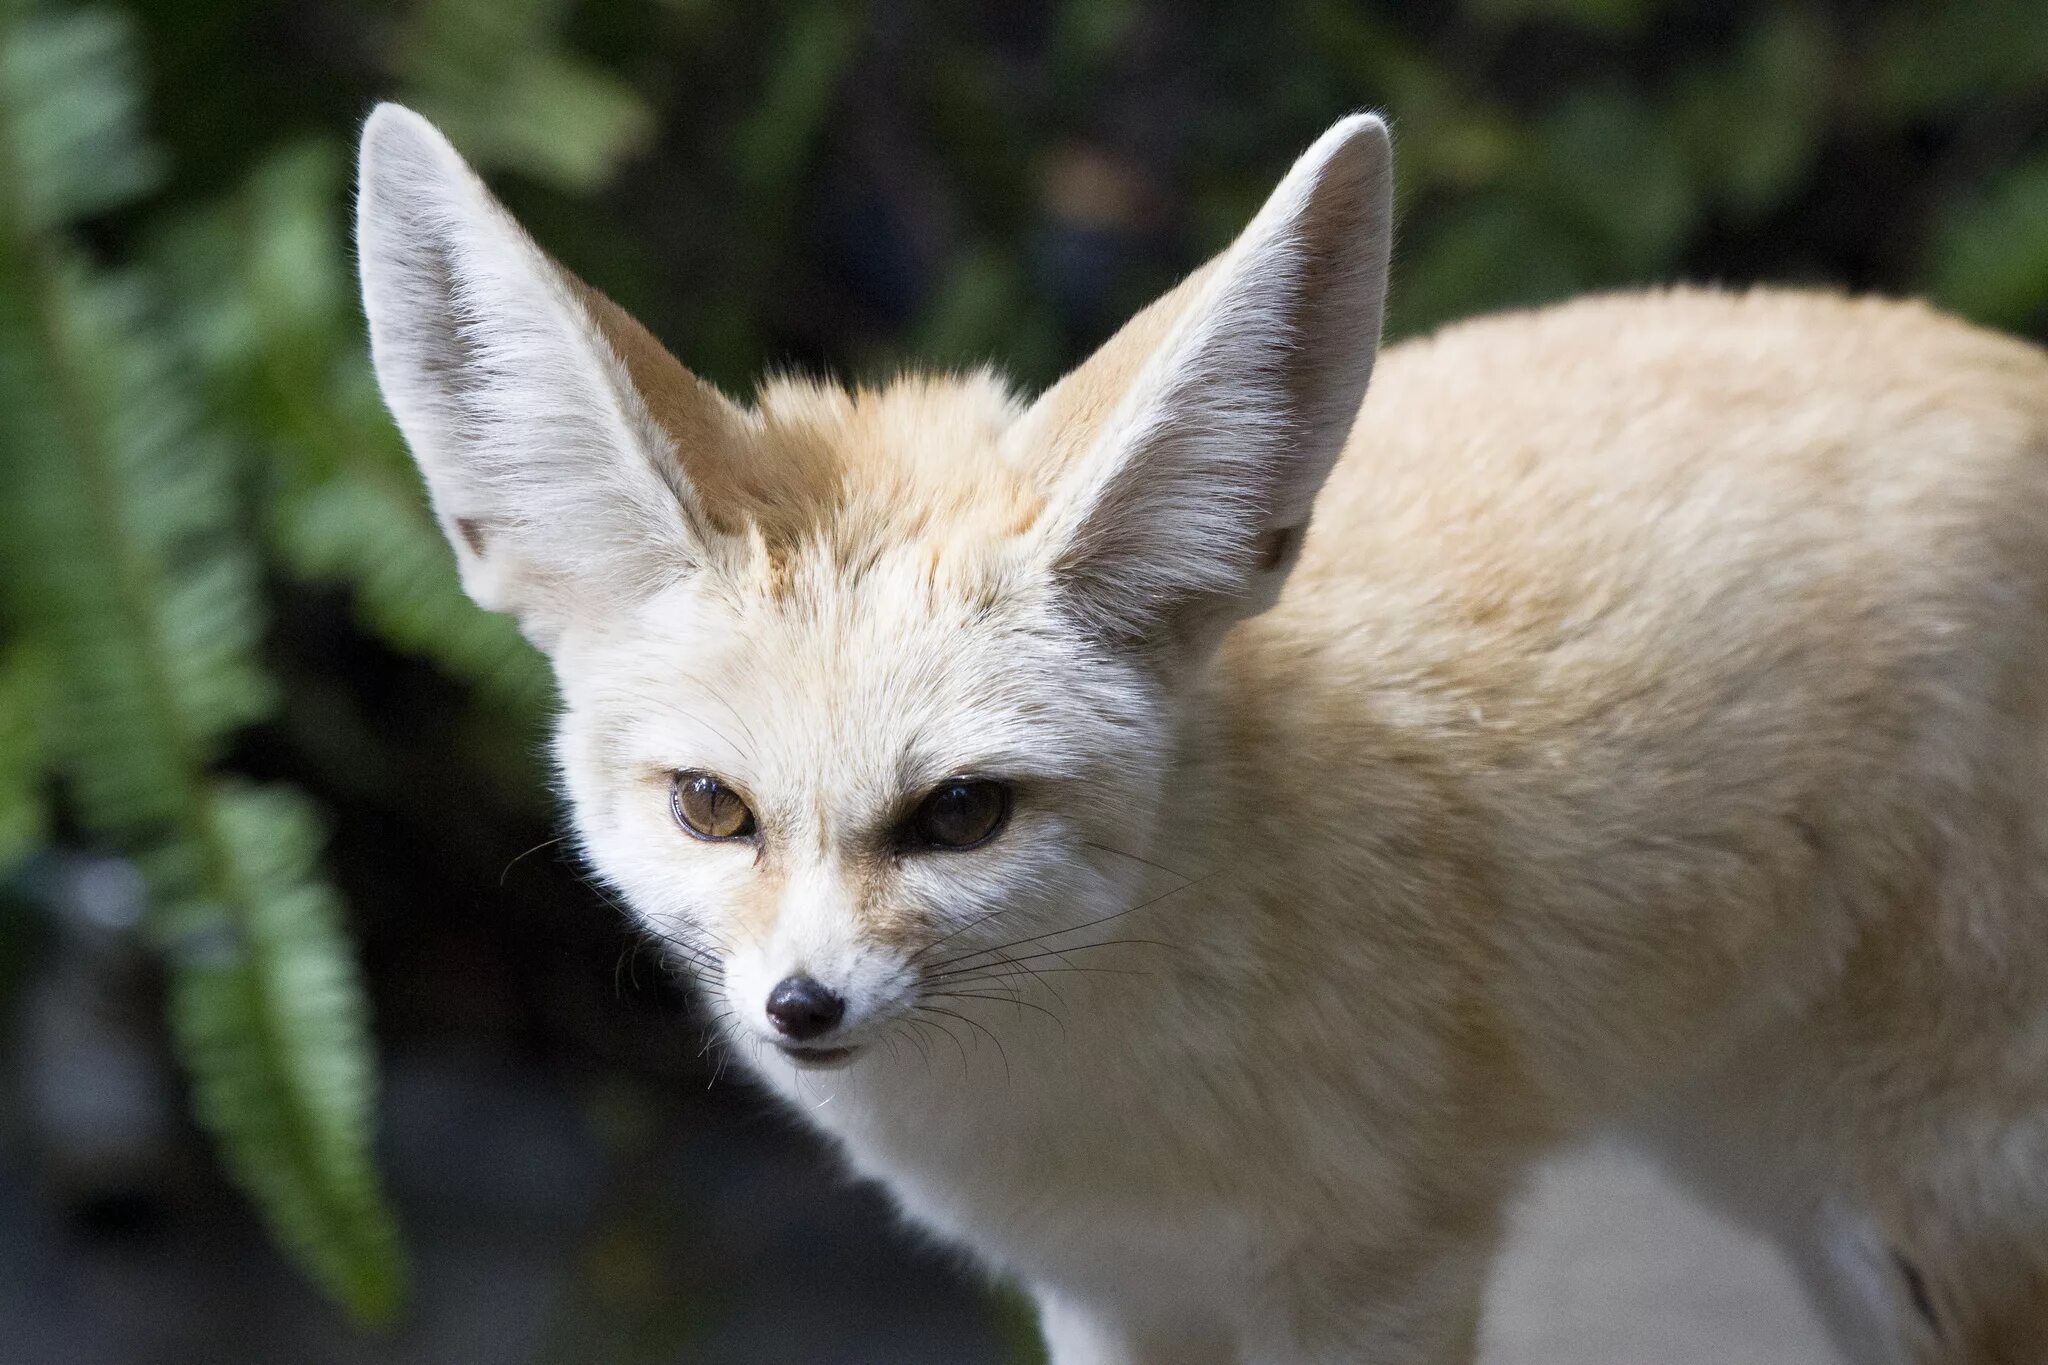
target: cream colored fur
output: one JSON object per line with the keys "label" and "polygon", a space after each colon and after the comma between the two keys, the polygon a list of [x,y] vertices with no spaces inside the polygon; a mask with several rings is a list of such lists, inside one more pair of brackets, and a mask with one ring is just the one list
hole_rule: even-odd
{"label": "cream colored fur", "polygon": [[[563,693],[558,759],[588,859],[703,976],[733,1050],[925,1227],[1031,1289],[1058,1365],[1467,1361],[1503,1207],[1544,1152],[1594,1128],[1630,1130],[1711,1199],[1781,1239],[1859,1362],[2048,1362],[2048,356],[1913,305],[1801,293],[1676,291],[1599,299],[1473,322],[1387,352],[1353,430],[1377,337],[1388,242],[1388,141],[1376,119],[1346,119],[1306,154],[1241,241],[1034,404],[982,375],[855,391],[778,381],[741,407],[692,379],[633,322],[543,257],[425,122],[387,105],[365,130],[361,206],[364,287],[378,372],[479,601],[515,613],[554,658]],[[961,773],[1014,784],[1009,827],[970,853],[901,853],[883,833],[920,792]],[[802,1067],[771,1046],[768,988],[800,970],[848,998],[843,1068]],[[678,769],[717,773],[752,804],[757,843],[703,844],[676,827],[667,792]]]}

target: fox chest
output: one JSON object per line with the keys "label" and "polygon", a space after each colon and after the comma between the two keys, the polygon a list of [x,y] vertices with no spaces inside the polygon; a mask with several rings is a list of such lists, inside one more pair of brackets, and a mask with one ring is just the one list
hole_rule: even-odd
{"label": "fox chest", "polygon": [[855,1171],[882,1184],[911,1219],[1019,1279],[1084,1297],[1096,1294],[1213,1308],[1221,1296],[1243,1292],[1246,1268],[1266,1239],[1253,1211],[1261,1206],[1242,1183],[1243,1163],[1222,1152],[1194,1152],[1159,1128],[1165,1117],[1135,1114],[1128,1102],[1112,1106],[1071,1094],[1047,1095],[1043,1104],[1026,1104],[1013,1092],[960,1097],[956,1104],[891,1106],[879,1096],[807,1109],[805,1117],[836,1139]]}

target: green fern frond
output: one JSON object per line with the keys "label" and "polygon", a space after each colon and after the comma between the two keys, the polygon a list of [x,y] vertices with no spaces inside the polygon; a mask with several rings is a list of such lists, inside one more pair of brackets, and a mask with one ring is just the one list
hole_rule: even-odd
{"label": "green fern frond", "polygon": [[6,93],[10,148],[12,213],[27,231],[45,231],[129,201],[153,186],[162,171],[158,156],[140,136],[141,110],[129,22],[111,11],[36,12],[17,0],[0,5],[0,24],[7,24],[6,43],[0,47],[0,90]]}
{"label": "green fern frond", "polygon": [[553,693],[546,667],[508,619],[479,612],[461,592],[451,555],[425,504],[419,480],[375,389],[347,251],[337,224],[345,220],[344,160],[334,146],[317,142],[286,148],[259,167],[237,193],[188,220],[163,248],[172,275],[193,291],[178,301],[238,439],[261,456],[271,553],[286,571],[302,579],[346,584],[358,617],[372,634],[468,683],[486,700],[520,717],[538,714]]}
{"label": "green fern frond", "polygon": [[366,1015],[337,901],[318,876],[318,826],[293,793],[214,785],[205,804],[212,846],[222,857],[220,887],[229,899],[191,898],[180,905],[166,945],[172,961],[171,1016],[179,1051],[206,1063],[195,1067],[195,1100],[201,1120],[218,1137],[231,1170],[265,1207],[280,1239],[338,1296],[366,1319],[387,1320],[403,1293],[395,1228],[384,1208],[364,1134],[371,1125],[374,1098]]}
{"label": "green fern frond", "polygon": [[45,743],[39,718],[50,704],[47,669],[40,653],[18,644],[0,655],[0,879],[4,879],[40,842],[45,822],[44,799]]}
{"label": "green fern frond", "polygon": [[302,491],[285,504],[278,545],[296,571],[307,577],[342,580],[352,585],[358,613],[375,632],[398,650],[429,659],[513,711],[534,715],[552,694],[552,683],[542,660],[506,617],[481,613],[461,592],[440,533],[422,513],[418,493],[396,491],[387,484],[349,472]]}
{"label": "green fern frond", "polygon": [[481,166],[515,168],[564,190],[588,191],[605,182],[620,159],[641,147],[654,130],[652,113],[630,86],[558,49],[555,40],[566,7],[561,0],[424,0],[397,47],[410,101],[435,120]]}
{"label": "green fern frond", "polygon": [[[99,168],[144,166],[120,25],[94,13],[20,19],[12,5],[0,12],[0,447],[8,459],[4,538],[11,556],[4,588],[57,685],[42,739],[81,817],[97,835],[134,853],[152,878],[155,934],[168,950],[175,1035],[203,1120],[278,1235],[327,1289],[368,1320],[395,1312],[401,1281],[394,1226],[378,1192],[370,1155],[371,1056],[362,993],[333,898],[316,873],[314,822],[285,795],[227,787],[211,770],[229,733],[266,712],[273,692],[255,656],[264,617],[255,558],[239,536],[233,448],[210,426],[154,325],[145,279],[94,271],[59,232],[66,216],[106,207],[116,192]],[[103,118],[70,107],[83,90]]]}

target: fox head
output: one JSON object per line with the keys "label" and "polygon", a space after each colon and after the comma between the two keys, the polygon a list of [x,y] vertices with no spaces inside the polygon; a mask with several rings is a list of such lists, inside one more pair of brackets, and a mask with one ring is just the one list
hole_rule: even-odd
{"label": "fox head", "polygon": [[738,1033],[775,1043],[801,1062],[841,1062],[915,1008],[938,964],[1111,918],[1125,907],[1154,836],[1180,796],[1169,788],[1189,698],[1225,631],[1274,601],[1361,402],[1379,338],[1390,235],[1389,141],[1376,117],[1341,120],[1300,159],[1239,239],[1038,399],[1024,401],[989,374],[901,380],[873,390],[776,379],[742,405],[694,377],[627,314],[544,255],[429,122],[388,104],[370,116],[361,146],[358,229],[363,290],[377,379],[419,466],[471,597],[512,616],[553,662],[563,700],[555,750],[584,854],[648,927],[703,971]]}

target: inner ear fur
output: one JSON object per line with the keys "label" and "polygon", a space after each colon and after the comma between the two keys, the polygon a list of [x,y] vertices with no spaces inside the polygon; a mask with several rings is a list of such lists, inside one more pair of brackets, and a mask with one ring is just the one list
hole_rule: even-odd
{"label": "inner ear fur", "polygon": [[1391,231],[1391,154],[1384,124],[1368,114],[1341,120],[1301,157],[1242,235],[1227,250],[1137,316],[1091,358],[1043,396],[1016,430],[1017,454],[1052,489],[1044,536],[1046,561],[1076,614],[1116,637],[1211,642],[1222,626],[1269,606],[1297,556],[1316,494],[1342,449],[1364,395],[1379,341]]}
{"label": "inner ear fur", "polygon": [[409,110],[384,104],[366,122],[359,165],[358,242],[364,301],[379,386],[422,472],[470,595],[487,608],[513,613],[536,641],[548,646],[577,618],[601,615],[687,571],[701,558],[708,517],[699,485],[712,482],[744,423],[732,404],[676,362],[635,320],[542,253],[433,126]]}

